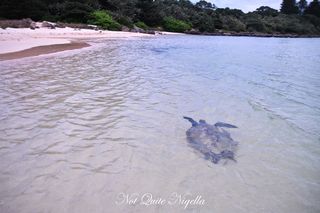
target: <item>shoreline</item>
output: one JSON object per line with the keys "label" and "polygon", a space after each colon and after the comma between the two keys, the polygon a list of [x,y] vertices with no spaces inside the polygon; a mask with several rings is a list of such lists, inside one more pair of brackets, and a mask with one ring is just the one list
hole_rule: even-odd
{"label": "shoreline", "polygon": [[[4,61],[48,54],[71,50],[80,49],[91,46],[87,41],[91,39],[125,39],[132,38],[151,37],[156,35],[151,34],[134,32],[112,31],[103,30],[81,29],[65,27],[67,28],[48,29],[50,28],[39,28],[34,30],[29,28],[12,28],[0,29],[0,61]],[[159,35],[189,35],[212,36],[223,36],[246,37],[278,38],[320,38],[320,35],[307,35],[285,34],[269,34],[263,33],[241,32],[221,32],[209,33],[191,32],[183,33],[163,32],[159,32]]]}
{"label": "shoreline", "polygon": [[244,37],[252,37],[271,38],[320,38],[320,35],[307,35],[289,34],[280,34],[274,33],[270,34],[266,33],[246,32],[219,32],[209,33],[203,32],[205,33],[197,32],[188,32],[185,34],[190,35],[211,36],[225,36]]}
{"label": "shoreline", "polygon": [[66,28],[53,29],[41,28],[33,30],[28,28],[12,28],[0,29],[0,61],[4,61],[29,57],[53,53],[62,52],[62,51],[79,49],[91,46],[88,41],[92,39],[122,39],[137,38],[153,36],[154,35],[140,33],[115,31],[83,29],[79,29],[66,27]]}

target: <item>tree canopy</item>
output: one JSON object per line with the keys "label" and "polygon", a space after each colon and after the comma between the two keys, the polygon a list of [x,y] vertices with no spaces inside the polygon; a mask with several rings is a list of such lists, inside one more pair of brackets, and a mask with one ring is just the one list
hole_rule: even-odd
{"label": "tree canopy", "polygon": [[300,0],[297,4],[300,14],[303,14],[305,10],[308,6],[308,4],[306,0]]}
{"label": "tree canopy", "polygon": [[305,13],[308,14],[313,15],[319,17],[320,17],[320,4],[318,0],[313,0],[310,4],[305,10]]}
{"label": "tree canopy", "polygon": [[297,5],[296,0],[283,0],[283,2],[282,2],[280,11],[285,14],[298,14],[299,10],[298,6]]}

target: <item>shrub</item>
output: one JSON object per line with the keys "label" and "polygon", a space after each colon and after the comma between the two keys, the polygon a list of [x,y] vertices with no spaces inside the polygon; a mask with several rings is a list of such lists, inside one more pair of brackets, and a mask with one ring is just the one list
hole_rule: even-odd
{"label": "shrub", "polygon": [[261,20],[261,19],[257,17],[255,18],[250,18],[246,20],[247,29],[250,31],[262,32],[266,32],[267,30],[265,25]]}
{"label": "shrub", "polygon": [[164,29],[168,31],[175,32],[185,32],[191,29],[191,25],[183,21],[175,19],[176,18],[170,17],[165,17],[164,20]]}
{"label": "shrub", "polygon": [[120,15],[119,17],[119,15],[115,17],[115,20],[120,24],[126,26],[130,28],[133,28],[133,21],[128,17]]}
{"label": "shrub", "polygon": [[246,26],[243,22],[236,18],[232,16],[223,16],[222,19],[223,25],[223,29],[227,29],[226,30],[238,32],[245,31],[246,27]]}
{"label": "shrub", "polygon": [[294,15],[286,15],[282,14],[276,17],[265,17],[263,20],[266,26],[274,32],[274,31],[282,33],[287,33],[306,34],[315,34],[319,33],[319,29],[306,18],[308,17],[301,17]]}
{"label": "shrub", "polygon": [[197,13],[199,14],[195,14],[192,18],[192,21],[193,27],[198,29],[201,32],[214,32],[215,30],[215,24],[214,17],[209,15],[206,13]]}
{"label": "shrub", "polygon": [[149,28],[144,22],[140,21],[136,23],[135,22],[135,26],[136,26],[142,29],[147,30]]}
{"label": "shrub", "polygon": [[104,29],[113,30],[121,30],[121,26],[118,22],[114,21],[112,17],[106,12],[108,11],[96,11],[91,14],[91,18],[89,21],[90,24],[98,25]]}

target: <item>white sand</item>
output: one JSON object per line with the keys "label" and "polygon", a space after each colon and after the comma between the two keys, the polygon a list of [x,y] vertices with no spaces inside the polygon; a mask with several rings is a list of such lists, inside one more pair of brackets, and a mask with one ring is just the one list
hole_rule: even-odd
{"label": "white sand", "polygon": [[62,44],[69,43],[73,40],[81,39],[98,38],[128,38],[133,37],[152,36],[152,35],[137,33],[126,32],[104,31],[100,31],[90,30],[84,29],[78,30],[71,28],[58,28],[54,29],[42,28],[32,30],[28,28],[21,28],[17,29],[11,28],[5,29],[0,29],[0,54],[19,51],[27,49],[38,46],[42,46],[56,44]]}

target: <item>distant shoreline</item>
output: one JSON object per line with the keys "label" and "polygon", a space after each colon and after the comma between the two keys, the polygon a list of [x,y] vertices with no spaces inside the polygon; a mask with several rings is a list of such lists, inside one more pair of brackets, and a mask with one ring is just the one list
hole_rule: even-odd
{"label": "distant shoreline", "polygon": [[253,37],[272,38],[320,38],[320,35],[307,35],[289,34],[270,34],[264,33],[246,32],[221,32],[209,33],[203,32],[205,33],[195,32],[189,32],[185,34],[191,35],[214,36],[225,36],[244,37]]}

